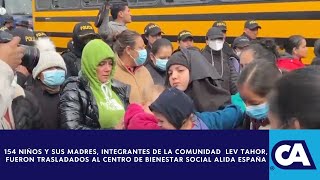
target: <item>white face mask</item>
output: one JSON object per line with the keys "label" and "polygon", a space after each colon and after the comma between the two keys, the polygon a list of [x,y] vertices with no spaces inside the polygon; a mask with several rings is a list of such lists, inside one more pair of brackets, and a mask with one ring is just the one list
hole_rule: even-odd
{"label": "white face mask", "polygon": [[215,51],[219,51],[223,48],[224,42],[223,40],[210,40],[208,44],[208,45],[211,49]]}

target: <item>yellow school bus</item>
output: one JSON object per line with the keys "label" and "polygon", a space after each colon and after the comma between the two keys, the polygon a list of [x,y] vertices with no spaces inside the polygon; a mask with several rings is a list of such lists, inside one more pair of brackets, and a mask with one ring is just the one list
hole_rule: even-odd
{"label": "yellow school bus", "polygon": [[[307,44],[309,48],[308,58],[304,59],[304,63],[309,64],[314,56],[312,47],[316,39],[320,37],[320,0],[311,1],[305,0],[205,0],[127,0],[133,16],[133,22],[128,25],[129,29],[135,30],[142,34],[145,26],[151,21],[159,25],[167,38],[173,42],[176,42],[177,34],[182,30],[186,29],[193,33],[196,45],[200,48],[204,47],[205,39],[204,37],[207,31],[213,24],[217,20],[224,20],[227,24],[228,31],[227,34],[227,40],[230,44],[235,37],[239,36],[243,33],[244,23],[246,19],[255,19],[263,27],[259,32],[259,37],[270,38],[275,38],[277,42],[282,42],[291,35],[297,34],[302,35],[307,39]],[[72,36],[72,31],[74,26],[77,22],[84,21],[90,22],[93,26],[99,8],[106,0],[33,0],[33,15],[34,29],[37,31],[45,31],[52,39],[60,52],[65,50],[68,42]],[[115,3],[120,0],[111,0],[111,3]],[[178,45],[174,43],[175,47]]]}

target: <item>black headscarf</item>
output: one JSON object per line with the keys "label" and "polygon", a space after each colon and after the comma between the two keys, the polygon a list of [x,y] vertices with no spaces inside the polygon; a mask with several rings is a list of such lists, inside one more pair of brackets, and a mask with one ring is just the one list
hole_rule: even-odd
{"label": "black headscarf", "polygon": [[[171,56],[167,64],[167,72],[171,65],[182,65],[189,69],[190,75],[190,81],[188,86],[185,92],[188,96],[192,98],[197,111],[201,112],[208,111],[214,111],[225,105],[230,103],[230,93],[221,87],[220,82],[220,77],[218,73],[200,52],[192,49],[181,49],[181,51],[177,52]],[[166,79],[166,86],[170,87],[169,77],[167,73]]]}
{"label": "black headscarf", "polygon": [[193,102],[189,96],[188,96],[183,92],[175,88],[169,88],[164,91],[149,107],[151,111],[154,111],[160,113],[167,118],[167,119],[176,129],[180,129],[182,126],[184,122],[184,120],[188,118],[195,111]]}

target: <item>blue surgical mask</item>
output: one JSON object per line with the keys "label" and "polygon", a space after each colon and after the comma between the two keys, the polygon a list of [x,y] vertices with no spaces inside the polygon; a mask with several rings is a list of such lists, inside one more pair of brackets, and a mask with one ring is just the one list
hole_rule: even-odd
{"label": "blue surgical mask", "polygon": [[135,50],[136,51],[137,51],[139,55],[138,56],[135,60],[130,54],[129,54],[132,59],[134,59],[135,62],[137,66],[140,66],[144,64],[147,58],[147,50],[145,49],[141,50],[137,50],[139,51]]}
{"label": "blue surgical mask", "polygon": [[47,70],[43,72],[44,79],[43,82],[44,84],[50,87],[53,87],[62,85],[62,84],[65,80],[65,76],[66,74],[64,70],[58,69],[54,69],[56,70]]}
{"label": "blue surgical mask", "polygon": [[166,65],[168,61],[168,59],[156,59],[156,65],[155,63],[156,67],[158,67],[160,70],[165,71],[166,71]]}
{"label": "blue surgical mask", "polygon": [[263,103],[263,104],[252,106],[247,106],[246,109],[246,114],[250,117],[257,120],[261,120],[266,118],[268,114],[269,108],[268,104],[267,103]]}

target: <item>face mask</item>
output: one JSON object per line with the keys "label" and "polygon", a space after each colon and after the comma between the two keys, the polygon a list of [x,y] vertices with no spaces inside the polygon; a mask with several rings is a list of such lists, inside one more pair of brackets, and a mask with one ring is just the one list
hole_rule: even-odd
{"label": "face mask", "polygon": [[148,50],[145,49],[137,51],[139,55],[138,56],[135,60],[129,53],[130,56],[135,62],[137,66],[140,66],[144,64],[146,60],[147,56],[147,51]]}
{"label": "face mask", "polygon": [[210,40],[208,44],[208,45],[212,50],[216,51],[220,51],[223,47],[224,41],[222,40]]}
{"label": "face mask", "polygon": [[246,114],[250,117],[257,120],[261,120],[267,117],[269,109],[269,107],[267,103],[263,103],[263,104],[252,106],[247,106],[246,109]]}
{"label": "face mask", "polygon": [[43,72],[44,79],[43,83],[48,86],[50,87],[59,86],[65,81],[65,72],[66,71],[58,69],[60,70],[48,70]]}
{"label": "face mask", "polygon": [[156,59],[156,65],[155,63],[156,67],[158,67],[160,70],[165,71],[166,69],[166,65],[168,61],[168,59]]}

